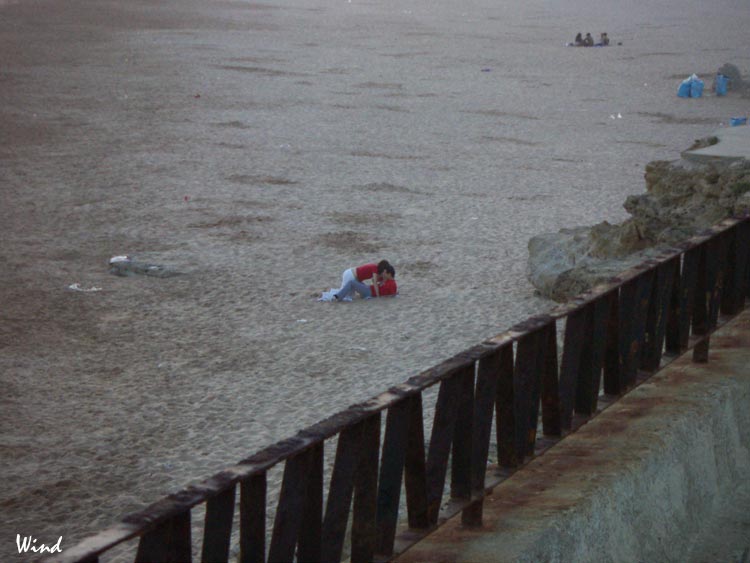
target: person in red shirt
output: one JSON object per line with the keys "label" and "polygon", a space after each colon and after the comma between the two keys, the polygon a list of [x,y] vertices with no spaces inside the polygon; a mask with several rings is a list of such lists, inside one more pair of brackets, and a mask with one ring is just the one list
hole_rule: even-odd
{"label": "person in red shirt", "polygon": [[[395,275],[395,270],[387,260],[381,260],[378,264],[370,263],[362,265],[358,267],[348,269],[343,273],[341,285],[338,289],[332,289],[328,292],[324,292],[319,301],[332,301],[336,300],[334,295],[340,295],[342,301],[351,301],[354,292],[348,284],[352,282],[360,284],[359,289],[361,289],[360,294],[367,297],[384,295],[395,295],[397,292],[397,288],[393,279]],[[389,270],[390,280],[385,280],[383,276],[386,270]],[[364,282],[368,280],[372,280],[372,286],[367,286]],[[369,293],[365,292],[362,286],[370,288]]]}
{"label": "person in red shirt", "polygon": [[354,293],[359,293],[362,298],[366,299],[378,297],[393,296],[399,293],[395,279],[395,270],[392,265],[386,263],[385,265],[379,266],[377,272],[372,277],[373,282],[371,286],[356,279],[351,279],[346,282],[343,287],[333,293],[333,300],[337,301],[350,300]]}

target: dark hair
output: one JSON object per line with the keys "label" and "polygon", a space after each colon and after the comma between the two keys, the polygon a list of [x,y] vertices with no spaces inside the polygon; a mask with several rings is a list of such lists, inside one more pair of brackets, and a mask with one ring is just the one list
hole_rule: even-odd
{"label": "dark hair", "polygon": [[377,272],[378,274],[382,274],[388,267],[393,268],[387,260],[381,260],[377,265]]}
{"label": "dark hair", "polygon": [[384,267],[384,271],[389,273],[392,277],[395,277],[395,269],[392,265],[388,264],[388,265]]}

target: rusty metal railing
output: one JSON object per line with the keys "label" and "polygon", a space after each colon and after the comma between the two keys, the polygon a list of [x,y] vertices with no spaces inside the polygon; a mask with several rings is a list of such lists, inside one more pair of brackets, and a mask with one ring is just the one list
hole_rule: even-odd
{"label": "rusty metal railing", "polygon": [[[501,334],[463,352],[365,402],[358,404],[267,448],[204,481],[165,498],[50,560],[62,563],[92,563],[119,543],[139,537],[135,562],[191,562],[193,549],[191,509],[205,503],[201,561],[227,561],[238,502],[240,561],[244,563],[270,561],[373,561],[390,559],[434,529],[443,519],[461,511],[464,525],[481,525],[483,499],[488,491],[535,455],[545,450],[665,364],[692,347],[694,361],[707,362],[711,333],[716,329],[720,313],[733,316],[742,310],[748,293],[748,254],[750,250],[750,220],[742,218],[727,220],[544,315],[533,317]],[[267,530],[267,471],[283,462],[283,478],[271,530]],[[430,441],[425,443],[422,399],[424,390],[439,384]],[[336,436],[338,443],[324,507],[324,443]],[[405,491],[408,526],[397,530],[402,487]],[[494,417],[498,465],[487,467]],[[557,324],[566,320],[561,359],[558,354]],[[351,511],[351,548],[344,554],[345,538]],[[446,505],[442,494],[450,468],[450,499]],[[381,414],[387,413],[381,447]]]}

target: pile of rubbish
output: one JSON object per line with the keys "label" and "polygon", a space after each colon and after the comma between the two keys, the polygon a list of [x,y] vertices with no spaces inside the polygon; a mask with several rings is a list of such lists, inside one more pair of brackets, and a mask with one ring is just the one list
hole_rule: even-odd
{"label": "pile of rubbish", "polygon": [[[744,96],[750,95],[750,83],[743,81],[737,67],[727,63],[722,66],[717,72],[714,78],[712,89],[716,96],[726,96],[730,90],[735,91]],[[688,77],[679,85],[677,93],[678,97],[687,98],[698,98],[702,97],[704,88],[704,81],[699,78],[695,73]]]}
{"label": "pile of rubbish", "polygon": [[687,98],[699,98],[703,96],[704,82],[695,74],[693,74],[684,80],[680,85],[677,93],[678,97]]}

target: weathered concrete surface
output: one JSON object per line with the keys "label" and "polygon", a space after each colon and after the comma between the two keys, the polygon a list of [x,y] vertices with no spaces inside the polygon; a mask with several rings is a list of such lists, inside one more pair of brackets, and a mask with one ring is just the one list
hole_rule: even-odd
{"label": "weathered concrete surface", "polygon": [[498,486],[485,502],[484,527],[476,530],[462,528],[456,517],[403,555],[399,562],[440,561],[502,562],[507,561],[741,561],[750,547],[750,516],[744,508],[750,498],[750,340],[750,313],[746,312],[713,336],[709,364],[693,364],[688,353]]}
{"label": "weathered concrete surface", "polygon": [[713,135],[718,138],[719,142],[713,145],[693,150],[686,151],[682,154],[683,158],[700,162],[705,162],[717,159],[750,159],[750,127],[746,126],[739,126],[720,129]]}

